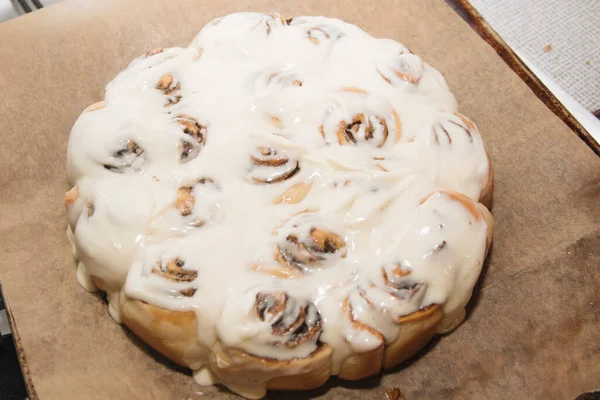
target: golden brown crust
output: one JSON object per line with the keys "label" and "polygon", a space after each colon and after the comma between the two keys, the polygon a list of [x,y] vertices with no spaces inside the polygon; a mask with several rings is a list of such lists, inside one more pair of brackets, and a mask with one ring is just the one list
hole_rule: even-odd
{"label": "golden brown crust", "polygon": [[435,304],[424,308],[404,317],[400,321],[400,330],[395,341],[386,346],[383,358],[383,369],[388,370],[397,366],[415,354],[429,342],[435,333],[438,325],[442,319],[443,315],[443,311],[440,305]]}
{"label": "golden brown crust", "polygon": [[312,354],[304,358],[285,360],[277,360],[261,357],[257,357],[237,349],[229,349],[218,342],[213,345],[209,363],[212,371],[229,387],[240,395],[249,398],[259,398],[264,396],[266,390],[308,390],[318,388],[328,380],[332,372],[332,349],[327,345],[321,344]]}
{"label": "golden brown crust", "polygon": [[432,305],[400,318],[399,322],[400,328],[397,338],[391,343],[368,352],[355,354],[349,357],[342,362],[338,375],[341,379],[352,380],[358,380],[378,374],[381,370],[388,370],[395,367],[413,355],[426,345],[432,338],[443,316],[443,311],[441,305]]}
{"label": "golden brown crust", "polygon": [[150,346],[177,364],[188,367],[195,368],[200,367],[207,354],[208,350],[199,344],[197,338],[197,322],[195,313],[191,311],[173,311],[160,308],[141,301],[129,298],[122,293],[121,300],[121,318],[123,323],[137,336]]}
{"label": "golden brown crust", "polygon": [[[308,357],[299,359],[285,360],[275,360],[254,356],[236,349],[225,349],[219,342],[213,346],[209,361],[213,372],[237,392],[249,398],[256,397],[256,387],[242,388],[246,382],[261,382],[266,389],[277,390],[308,390],[316,388],[325,383],[331,374],[331,347],[322,345]],[[137,336],[147,344],[177,364],[194,369],[200,367],[207,357],[210,350],[201,346],[197,340],[197,320],[194,311],[172,311],[153,306],[142,301],[129,298],[122,293],[121,302],[121,318],[123,323]],[[230,362],[235,358],[235,363]]]}
{"label": "golden brown crust", "polygon": [[371,327],[357,320],[354,316],[351,303],[347,299],[342,306],[342,312],[346,314],[350,321],[354,329],[368,332],[380,341],[381,345],[370,351],[354,354],[348,357],[341,362],[337,376],[343,379],[350,380],[358,380],[378,374],[381,370],[384,350],[384,338],[381,334]]}
{"label": "golden brown crust", "polygon": [[362,353],[355,354],[347,358],[341,363],[339,371],[337,375],[340,378],[347,380],[360,380],[377,374],[381,371],[384,355],[384,346],[382,345],[374,350]]}
{"label": "golden brown crust", "polygon": [[[309,356],[309,357],[287,361],[275,361],[273,367],[273,371],[277,371],[278,376],[267,381],[267,389],[274,390],[308,390],[317,388],[321,386],[328,380],[331,375],[332,369],[332,349],[326,345],[322,345]],[[292,371],[298,369],[305,372],[289,375],[281,374],[281,369],[284,365]]]}

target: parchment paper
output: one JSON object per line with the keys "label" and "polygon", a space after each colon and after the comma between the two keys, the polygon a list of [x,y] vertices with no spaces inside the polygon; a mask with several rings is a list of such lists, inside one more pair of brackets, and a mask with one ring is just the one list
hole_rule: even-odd
{"label": "parchment paper", "polygon": [[[101,99],[104,85],[133,58],[152,48],[187,44],[206,22],[220,15],[243,10],[277,11],[289,16],[304,14],[338,17],[357,24],[375,36],[396,38],[444,73],[464,112],[477,123],[487,143],[496,171],[494,215],[497,227],[492,252],[471,305],[468,320],[453,333],[434,342],[413,361],[391,373],[354,384],[333,379],[323,388],[309,394],[310,398],[383,399],[388,388],[400,387],[405,399],[439,398],[498,399],[545,398],[568,399],[600,387],[600,161],[528,88],[478,36],[441,0],[368,2],[311,0],[282,2],[271,0],[174,1],[160,0],[71,0],[0,25],[0,257],[0,275],[27,367],[27,379],[40,399],[195,399],[236,397],[222,388],[196,386],[188,372],[165,361],[110,319],[103,299],[80,288],[75,279],[75,264],[65,237],[65,215],[61,198],[68,188],[65,177],[66,145],[70,129],[81,109]],[[285,398],[306,398],[307,394],[286,394]]]}

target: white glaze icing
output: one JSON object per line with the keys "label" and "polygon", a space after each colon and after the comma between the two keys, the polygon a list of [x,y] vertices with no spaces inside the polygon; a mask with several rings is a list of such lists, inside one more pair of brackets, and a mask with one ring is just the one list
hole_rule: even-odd
{"label": "white glaze icing", "polygon": [[79,261],[77,268],[77,280],[80,285],[86,290],[90,292],[94,292],[98,290],[93,281],[91,275],[87,271],[83,262]]}
{"label": "white glaze icing", "polygon": [[[119,322],[118,299],[123,284],[127,296],[170,310],[194,310],[198,320],[198,341],[208,349],[217,341],[261,357],[288,359],[308,356],[321,341],[334,349],[334,374],[348,354],[370,350],[393,341],[401,327],[393,320],[431,304],[443,305],[446,327],[462,317],[485,256],[487,229],[485,221],[448,193],[461,192],[477,202],[490,174],[489,160],[477,128],[457,113],[457,105],[441,74],[394,40],[374,38],[353,25],[323,17],[296,17],[289,24],[277,16],[242,12],[209,23],[187,48],[174,48],[137,58],[107,86],[105,108],[82,114],[72,129],[68,149],[68,178],[80,190],[77,199],[68,205],[68,217],[85,284],[87,273],[105,282],[112,317]],[[297,346],[284,345],[295,335],[274,336],[272,324],[280,320],[291,325],[308,303],[303,321],[308,326],[320,325],[319,333]],[[287,312],[259,317],[255,302],[259,293],[288,293]],[[320,252],[310,235],[314,228],[336,235],[342,245]],[[380,335],[355,328],[342,308],[349,303],[355,319],[375,329]],[[164,277],[176,259],[187,276],[179,280]],[[216,379],[205,366],[194,377],[206,384]],[[392,270],[399,266],[410,275],[393,279]],[[397,287],[385,285],[382,270]]]}
{"label": "white glaze icing", "polygon": [[215,384],[220,383],[218,377],[211,372],[209,368],[205,367],[201,367],[194,370],[193,373],[194,380],[200,385],[205,386],[210,386]]}

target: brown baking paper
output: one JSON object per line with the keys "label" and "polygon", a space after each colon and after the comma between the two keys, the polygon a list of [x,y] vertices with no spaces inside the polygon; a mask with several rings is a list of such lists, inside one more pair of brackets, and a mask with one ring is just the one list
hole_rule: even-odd
{"label": "brown baking paper", "polygon": [[0,241],[2,248],[0,276],[17,334],[32,398],[51,399],[195,399],[236,397],[221,387],[202,388],[194,383],[188,371],[172,365],[111,320],[102,297],[85,292],[75,281],[75,265],[65,235],[66,220],[62,199],[68,187],[65,177],[66,147],[70,128],[84,107],[102,99],[104,85],[133,58],[154,47],[186,46],[206,22],[220,15],[243,10],[276,11],[289,16],[305,14],[337,17],[356,24],[375,36],[398,39],[444,73],[460,104],[460,111],[476,121],[488,146],[496,171],[496,188],[493,212],[497,227],[492,250],[469,309],[469,319],[451,334],[436,340],[415,359],[392,372],[354,384],[333,378],[323,388],[306,394],[285,394],[290,398],[383,399],[388,388],[399,387],[405,399],[440,398],[482,398],[489,399],[542,398],[568,399],[600,387],[600,160],[529,89],[503,61],[443,0],[410,1],[344,2],[317,0],[278,2],[273,0],[171,1],[164,0],[98,1],[71,0],[0,25]]}

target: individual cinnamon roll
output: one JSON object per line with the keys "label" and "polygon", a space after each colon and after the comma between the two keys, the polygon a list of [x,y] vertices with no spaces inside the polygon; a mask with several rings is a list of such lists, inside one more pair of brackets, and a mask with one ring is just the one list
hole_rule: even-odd
{"label": "individual cinnamon roll", "polygon": [[380,373],[385,343],[384,338],[380,332],[370,326],[359,321],[355,315],[354,308],[358,306],[352,301],[355,294],[351,293],[342,303],[341,311],[343,314],[343,318],[347,318],[349,329],[345,339],[352,347],[353,341],[369,343],[367,349],[361,348],[359,352],[354,351],[347,357],[341,361],[337,375],[340,378],[348,380],[359,380]]}
{"label": "individual cinnamon roll", "polygon": [[421,199],[420,204],[422,205],[427,201],[434,196],[443,196],[459,204],[477,221],[484,220],[487,229],[486,242],[487,243],[484,258],[490,247],[493,235],[494,224],[492,216],[488,208],[481,202],[475,202],[467,196],[459,192],[448,190],[445,191],[431,192]]}
{"label": "individual cinnamon roll", "polygon": [[254,182],[264,184],[271,184],[281,182],[291,178],[300,171],[300,166],[298,161],[293,159],[284,151],[265,146],[259,146],[250,154],[251,166],[251,178]]}
{"label": "individual cinnamon roll", "polygon": [[379,373],[381,369],[393,368],[411,356],[430,340],[443,316],[441,306],[433,304],[425,307],[420,306],[427,285],[411,280],[408,273],[389,272],[382,268],[383,282],[357,288],[348,295],[343,304],[342,311],[348,319],[351,332],[347,338],[351,342],[356,338],[371,336],[371,350],[356,352],[342,362],[338,374],[342,379],[357,380]]}
{"label": "individual cinnamon roll", "polygon": [[435,197],[443,197],[463,207],[475,221],[479,221],[484,220],[487,232],[486,237],[486,242],[487,244],[484,256],[487,255],[493,234],[494,223],[490,212],[487,207],[480,202],[475,202],[469,197],[459,192],[450,190],[442,190],[429,193],[420,200],[420,205],[424,204],[431,199]]}
{"label": "individual cinnamon roll", "polygon": [[[291,296],[287,292],[268,290],[251,290],[242,296],[231,299],[225,307],[218,325],[221,341],[214,345],[210,360],[211,370],[231,389],[244,396],[250,398],[259,398],[265,395],[267,389],[292,390],[303,390],[317,387],[323,384],[331,373],[331,348],[318,342],[323,324],[320,315],[313,303]],[[245,324],[252,324],[253,328],[250,332],[244,329]]]}
{"label": "individual cinnamon roll", "polygon": [[192,311],[173,311],[154,306],[142,301],[133,299],[122,293],[120,310],[123,323],[137,336],[150,346],[178,365],[193,368],[200,368],[208,356],[209,349],[199,344],[197,339],[198,333],[196,314]]}
{"label": "individual cinnamon roll", "polygon": [[[185,307],[192,299],[197,292],[199,272],[196,265],[189,263],[183,258],[178,256],[171,259],[161,259],[151,264],[140,261],[136,261],[129,273],[128,285],[123,286],[119,296],[121,321],[141,339],[168,358],[179,365],[196,369],[201,367],[207,360],[209,349],[198,341],[198,321],[195,313],[189,306]],[[155,288],[155,297],[162,298],[179,299],[181,305],[176,309],[167,309],[138,298],[141,289]]]}
{"label": "individual cinnamon roll", "polygon": [[[494,228],[494,223],[490,211],[480,202],[475,202],[469,197],[459,192],[449,190],[433,192],[425,196],[421,201],[421,206],[426,205],[430,201],[436,204],[448,202],[459,209],[464,213],[468,214],[468,224],[470,227],[475,226],[483,227],[485,234],[485,239],[482,253],[476,265],[480,269],[486,257],[490,248],[492,240]],[[444,317],[437,329],[438,333],[444,333],[449,332],[456,328],[465,318],[465,308],[468,298],[464,298],[462,304],[458,303],[448,304],[445,305]],[[433,256],[450,245],[446,242],[442,241],[434,245],[425,256],[428,257]],[[460,279],[468,280],[474,282],[468,272],[464,272]],[[474,245],[478,245],[475,241]]]}

